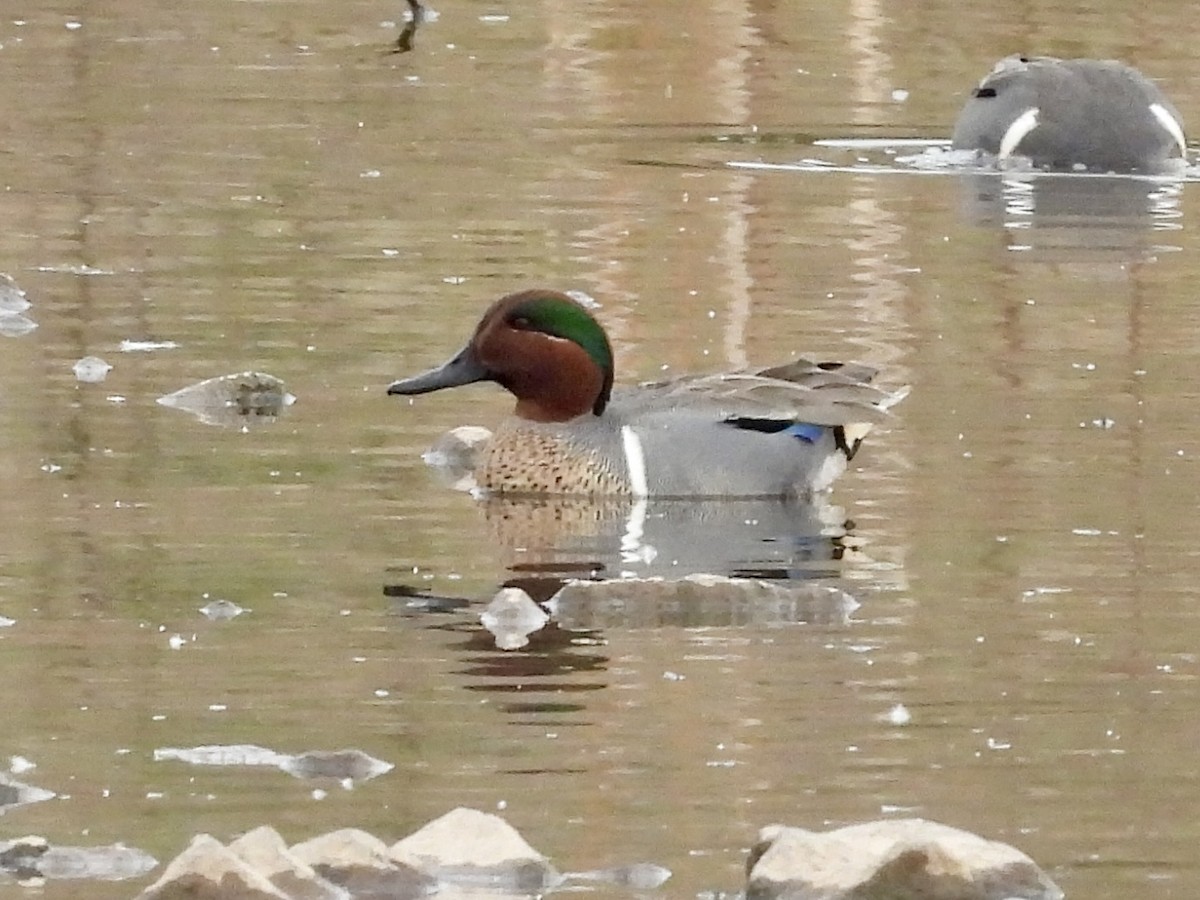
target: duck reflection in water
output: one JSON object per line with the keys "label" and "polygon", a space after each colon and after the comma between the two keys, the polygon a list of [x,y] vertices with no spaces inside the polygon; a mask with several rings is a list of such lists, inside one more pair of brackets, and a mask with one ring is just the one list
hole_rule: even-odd
{"label": "duck reflection in water", "polygon": [[1176,233],[1182,228],[1182,179],[1120,176],[1064,175],[1041,173],[974,173],[962,177],[963,216],[973,225],[995,229],[1004,238],[998,245],[999,252],[1021,252],[1023,260],[1054,265],[1077,265],[1091,279],[1103,277],[1118,281],[1130,276],[1130,264],[1153,261],[1160,254],[1180,249]]}

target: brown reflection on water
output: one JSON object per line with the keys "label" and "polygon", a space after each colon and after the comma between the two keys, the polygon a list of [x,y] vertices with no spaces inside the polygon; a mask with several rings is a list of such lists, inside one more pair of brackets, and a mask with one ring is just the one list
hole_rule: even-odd
{"label": "brown reflection on water", "polygon": [[[0,676],[12,689],[0,753],[38,763],[21,779],[64,796],[7,813],[10,827],[65,842],[122,840],[168,858],[200,829],[227,838],[267,821],[293,840],[351,823],[391,840],[456,804],[498,807],[564,870],[650,858],[676,870],[671,894],[734,888],[755,829],[774,820],[815,827],[908,810],[1016,843],[1050,868],[1071,894],[1119,898],[1162,884],[1182,897],[1196,893],[1192,777],[1196,731],[1195,564],[1197,313],[1193,183],[1156,207],[1113,212],[1039,182],[982,210],[968,178],[730,169],[726,161],[792,162],[819,154],[812,137],[944,136],[962,97],[994,58],[1017,49],[1123,57],[1151,72],[1190,120],[1200,121],[1190,39],[1177,3],[1024,10],[942,3],[794,5],[595,2],[492,9],[450,3],[397,55],[403,7],[363,3],[148,4],[117,1],[82,11],[54,5],[0,17],[0,75],[5,81],[0,266],[28,290],[37,331],[0,341],[0,616]],[[915,388],[890,427],[874,433],[831,499],[855,525],[839,538],[817,529],[798,565],[737,554],[776,580],[827,579],[862,605],[843,623],[657,610],[551,627],[523,651],[498,652],[477,617],[499,584],[616,558],[593,540],[597,510],[516,521],[440,485],[418,457],[449,426],[496,422],[510,401],[485,385],[410,404],[384,397],[384,384],[458,347],[491,297],[537,283],[592,292],[617,345],[620,380],[785,360],[798,353],[867,359]],[[213,770],[152,761],[155,747],[244,742],[289,752],[354,746],[397,766],[387,776],[324,796],[282,772]],[[155,404],[154,398],[205,377],[254,368],[282,377],[300,401],[271,427],[215,430]],[[76,383],[71,365],[91,353],[115,366],[103,384]],[[209,623],[195,609],[218,596],[251,609],[231,622]],[[781,544],[722,523],[713,543]],[[125,340],[175,340],[175,350],[122,352]],[[130,885],[89,885],[91,897],[128,897]],[[913,714],[905,727],[885,717],[900,702]],[[77,896],[78,886],[47,885],[46,896]]]}

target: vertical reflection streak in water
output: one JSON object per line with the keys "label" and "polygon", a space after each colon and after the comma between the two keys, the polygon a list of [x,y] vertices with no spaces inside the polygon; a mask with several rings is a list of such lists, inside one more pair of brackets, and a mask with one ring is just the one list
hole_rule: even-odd
{"label": "vertical reflection streak in water", "polygon": [[[1143,375],[1155,360],[1146,343],[1145,320],[1157,292],[1153,281],[1145,277],[1160,253],[1178,250],[1178,246],[1150,242],[1150,237],[1180,230],[1179,180],[1033,173],[1001,173],[967,178],[975,201],[969,208],[975,223],[998,227],[1007,238],[1000,248],[1012,278],[1035,277],[1042,268],[1073,275],[1079,280],[1102,286],[1106,295],[1096,302],[1123,304],[1125,318],[1114,353],[1121,362],[1128,420],[1114,423],[1127,433],[1127,463],[1109,477],[1123,471],[1125,484],[1110,487],[1124,496],[1125,528],[1121,537],[1128,588],[1113,599],[1127,604],[1127,642],[1115,664],[1124,671],[1137,672],[1146,664],[1138,659],[1150,633],[1143,620],[1153,580],[1147,561],[1150,517],[1143,486],[1153,482],[1152,455],[1147,452],[1148,429],[1155,425]],[[1015,362],[1009,372],[1014,391],[1031,389],[1021,373],[1046,350],[1024,324],[1029,303],[1055,302],[1053,297],[1011,297],[1006,314],[1010,334],[1009,357]]]}
{"label": "vertical reflection streak in water", "polygon": [[749,364],[746,349],[746,334],[751,314],[751,294],[753,283],[748,260],[749,219],[756,211],[749,200],[752,179],[746,176],[736,175],[731,178],[731,186],[728,199],[724,204],[726,224],[722,233],[718,250],[723,263],[722,268],[729,282],[729,301],[727,305],[726,320],[722,333],[726,364],[735,369],[747,368]]}
{"label": "vertical reflection streak in water", "polygon": [[898,276],[908,270],[901,264],[907,257],[903,242],[907,232],[895,215],[878,197],[886,184],[881,180],[864,176],[853,179],[853,197],[848,210],[856,236],[849,239],[848,246],[855,254],[853,262],[856,269],[850,277],[860,288],[860,303],[863,332],[856,340],[866,347],[866,357],[874,365],[887,365],[887,377],[905,384],[911,380],[911,371],[901,362],[906,352],[904,344],[911,338],[911,328],[904,304],[910,292]]}
{"label": "vertical reflection streak in water", "polygon": [[[627,565],[646,561],[648,556],[652,559],[655,552],[653,547],[643,543],[648,499],[639,496],[633,502],[626,518],[626,526],[620,540],[620,560]],[[632,575],[632,572],[623,571],[622,576]]]}
{"label": "vertical reflection streak in water", "polygon": [[[733,176],[721,207],[725,223],[718,239],[717,252],[723,276],[727,281],[729,298],[722,338],[725,363],[735,369],[747,367],[746,336],[752,309],[751,293],[753,284],[748,261],[749,217],[756,211],[748,200],[752,180],[745,176]],[[727,32],[729,40],[723,45],[727,53],[712,69],[715,93],[722,108],[723,120],[734,125],[746,125],[750,114],[750,81],[747,68],[751,60],[751,47],[761,43],[748,3],[740,3],[736,16]]]}
{"label": "vertical reflection streak in water", "polygon": [[[614,179],[612,171],[600,166],[588,166],[584,155],[574,154],[567,157],[571,172],[552,171],[547,174],[547,185],[560,185],[580,181],[594,186],[582,215],[591,218],[573,227],[573,236],[566,242],[574,252],[571,260],[577,269],[579,282],[586,283],[605,308],[605,326],[619,358],[628,334],[628,311],[635,296],[627,287],[628,255],[621,249],[633,223],[622,215],[597,219],[594,210],[600,210],[601,216],[637,207],[625,198],[629,189],[623,180]],[[614,106],[618,91],[605,77],[601,65],[613,55],[612,51],[593,49],[597,36],[614,23],[603,17],[581,15],[576,3],[550,2],[543,7],[548,40],[544,57],[543,84],[551,114],[562,126],[581,127],[576,123],[610,121],[620,118]],[[606,196],[602,185],[610,185],[611,192],[604,204],[596,204],[595,198]]]}
{"label": "vertical reflection streak in water", "polygon": [[890,56],[880,48],[882,44],[878,33],[888,19],[880,12],[878,0],[852,0],[849,10],[851,19],[847,29],[848,44],[857,61],[851,70],[855,90],[852,114],[854,123],[858,125],[879,124],[882,118],[882,102],[888,94],[887,78],[892,66]]}

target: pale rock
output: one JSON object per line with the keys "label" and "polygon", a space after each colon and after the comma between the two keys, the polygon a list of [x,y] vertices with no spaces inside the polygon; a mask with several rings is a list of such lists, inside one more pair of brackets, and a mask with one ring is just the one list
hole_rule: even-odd
{"label": "pale rock", "polygon": [[264,825],[245,834],[229,844],[228,848],[251,867],[268,878],[274,886],[294,900],[349,900],[351,894],[321,877],[314,868],[292,854],[282,838],[273,828]]}
{"label": "pale rock", "polygon": [[1010,846],[956,828],[920,819],[879,820],[820,833],[776,824],[763,829],[747,863],[746,900],[999,900],[1061,900],[1063,893],[1028,856]]}
{"label": "pale rock", "polygon": [[392,858],[420,869],[440,881],[460,886],[526,893],[538,893],[557,884],[562,878],[544,856],[532,848],[514,828],[498,816],[472,809],[460,807],[450,811],[392,846],[389,851]]}
{"label": "pale rock", "polygon": [[195,837],[187,848],[168,865],[159,879],[140,893],[136,900],[236,900],[288,900],[287,895],[275,887],[270,881],[210,835],[200,834]]}
{"label": "pale rock", "polygon": [[386,844],[369,833],[347,827],[291,846],[290,853],[330,882],[345,889],[353,896],[378,896],[396,899],[422,896],[434,890],[435,883],[431,877],[407,863],[393,859]]}

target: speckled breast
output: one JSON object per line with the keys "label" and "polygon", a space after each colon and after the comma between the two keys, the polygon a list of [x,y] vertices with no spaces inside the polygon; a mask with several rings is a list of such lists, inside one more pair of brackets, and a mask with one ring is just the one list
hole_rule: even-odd
{"label": "speckled breast", "polygon": [[481,454],[475,474],[479,486],[494,493],[519,494],[625,495],[630,492],[624,476],[614,470],[612,463],[597,452],[582,448],[567,437],[547,428],[521,424],[505,424],[498,430]]}

